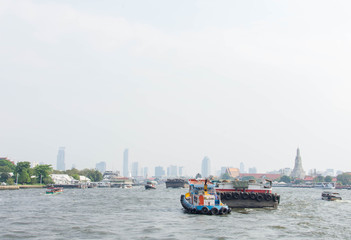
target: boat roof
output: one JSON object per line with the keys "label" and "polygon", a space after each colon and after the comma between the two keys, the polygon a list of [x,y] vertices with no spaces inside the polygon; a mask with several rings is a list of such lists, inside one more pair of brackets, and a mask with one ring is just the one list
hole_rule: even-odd
{"label": "boat roof", "polygon": [[[189,186],[194,186],[196,188],[203,188],[205,184],[206,180],[207,179],[190,179],[188,180]],[[214,187],[213,183],[209,180],[207,180],[207,184],[208,188],[212,188]]]}

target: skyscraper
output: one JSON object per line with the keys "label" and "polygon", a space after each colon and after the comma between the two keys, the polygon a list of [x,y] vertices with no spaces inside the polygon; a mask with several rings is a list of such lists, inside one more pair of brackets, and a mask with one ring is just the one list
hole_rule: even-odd
{"label": "skyscraper", "polygon": [[297,154],[295,160],[295,165],[293,170],[291,174],[291,177],[302,179],[304,179],[305,175],[306,175],[302,167],[302,162],[300,154],[300,151],[298,147],[297,149]]}
{"label": "skyscraper", "polygon": [[138,172],[139,166],[138,162],[133,162],[132,165],[132,177],[137,177],[138,176]]}
{"label": "skyscraper", "polygon": [[202,177],[204,178],[209,177],[211,173],[210,164],[210,160],[206,155],[202,161]]}
{"label": "skyscraper", "polygon": [[104,173],[106,170],[106,162],[100,162],[96,164],[96,170],[97,170],[103,174],[104,174]]}
{"label": "skyscraper", "polygon": [[58,151],[57,160],[57,170],[64,171],[65,171],[65,147],[60,147]]}
{"label": "skyscraper", "polygon": [[240,173],[245,173],[245,167],[243,162],[241,162],[240,165]]}
{"label": "skyscraper", "polygon": [[177,177],[178,175],[178,167],[173,165],[172,165],[168,168],[170,169],[169,176],[172,177]]}
{"label": "skyscraper", "polygon": [[149,175],[148,171],[148,167],[144,167],[143,170],[143,174],[144,178],[147,178]]}
{"label": "skyscraper", "polygon": [[123,159],[123,176],[125,177],[129,177],[129,173],[128,160],[128,149],[126,149],[124,150]]}
{"label": "skyscraper", "polygon": [[179,176],[184,176],[184,167],[182,166],[181,165],[178,169],[179,173]]}
{"label": "skyscraper", "polygon": [[165,172],[163,168],[164,167],[158,166],[156,167],[155,168],[155,177],[161,177],[165,175]]}

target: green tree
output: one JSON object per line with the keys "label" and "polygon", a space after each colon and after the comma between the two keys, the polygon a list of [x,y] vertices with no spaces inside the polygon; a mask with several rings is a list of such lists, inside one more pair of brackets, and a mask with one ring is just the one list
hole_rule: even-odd
{"label": "green tree", "polygon": [[37,182],[41,183],[40,182],[41,179],[43,184],[44,183],[43,179],[46,178],[50,178],[50,174],[52,173],[52,169],[51,165],[48,165],[45,164],[41,165],[37,165],[34,169],[34,173],[37,179]]}
{"label": "green tree", "polygon": [[95,169],[91,169],[86,176],[87,177],[92,181],[94,182],[98,182],[102,180],[103,179],[103,175],[99,171]]}
{"label": "green tree", "polygon": [[67,170],[65,171],[66,175],[67,173],[68,175],[73,177],[74,174],[78,174],[79,176],[80,172],[78,169],[74,168],[73,168],[69,170]]}
{"label": "green tree", "polygon": [[290,183],[291,181],[291,177],[285,175],[281,177],[279,181],[281,182]]}
{"label": "green tree", "polygon": [[329,176],[326,176],[324,180],[326,182],[332,182],[333,177]]}
{"label": "green tree", "polygon": [[9,185],[14,185],[14,179],[10,177],[10,178],[7,179],[6,184]]}
{"label": "green tree", "polygon": [[324,182],[324,177],[320,175],[316,177],[315,177],[313,181],[314,182]]}
{"label": "green tree", "polygon": [[28,162],[18,162],[15,168],[14,175],[16,178],[18,174],[18,183],[22,184],[26,183],[30,183],[31,179],[30,178],[30,163]]}
{"label": "green tree", "polygon": [[88,178],[93,182],[97,182],[102,180],[103,178],[102,174],[97,170],[95,169],[86,169],[88,168],[84,169],[80,171],[80,175],[84,176]]}
{"label": "green tree", "polygon": [[344,185],[350,185],[351,181],[351,174],[346,173],[342,173],[344,174],[341,174],[337,176],[337,180],[341,182]]}
{"label": "green tree", "polygon": [[80,178],[79,174],[76,173],[72,175],[73,178],[77,180],[80,180]]}
{"label": "green tree", "polygon": [[6,172],[2,172],[0,175],[0,182],[5,182],[9,179],[7,178],[10,178],[10,175]]}
{"label": "green tree", "polygon": [[10,161],[5,159],[1,159],[0,162],[0,166],[0,172],[5,172],[4,170],[1,170],[2,169],[6,169],[10,171],[6,171],[7,172],[13,172],[15,168],[15,165]]}

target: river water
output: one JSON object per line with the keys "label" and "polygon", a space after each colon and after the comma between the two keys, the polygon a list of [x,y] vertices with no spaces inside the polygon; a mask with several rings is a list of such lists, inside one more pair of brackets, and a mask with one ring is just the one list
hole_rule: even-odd
{"label": "river water", "polygon": [[0,191],[0,239],[351,239],[351,191],[345,190],[339,190],[343,200],[334,202],[320,200],[322,190],[310,189],[275,188],[274,191],[281,195],[281,202],[278,209],[241,209],[233,210],[231,214],[223,216],[193,215],[184,213],[179,200],[181,194],[185,193],[186,189],[168,189],[163,185],[159,185],[156,190],[146,190],[142,187],[135,187],[131,189],[104,188],[86,189],[65,189],[63,194],[55,195],[45,195],[45,189],[26,189],[10,191]]}

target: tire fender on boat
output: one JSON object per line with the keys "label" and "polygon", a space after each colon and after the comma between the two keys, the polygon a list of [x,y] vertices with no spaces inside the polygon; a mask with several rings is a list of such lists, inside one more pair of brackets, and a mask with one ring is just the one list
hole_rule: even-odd
{"label": "tire fender on boat", "polygon": [[271,201],[272,199],[272,195],[270,193],[266,193],[264,197],[266,201]]}
{"label": "tire fender on boat", "polygon": [[263,196],[261,194],[257,194],[256,199],[259,203],[260,202],[263,200]]}
{"label": "tire fender on boat", "polygon": [[257,196],[256,197],[256,193],[252,192],[249,194],[250,199],[255,200],[256,200]]}
{"label": "tire fender on boat", "polygon": [[241,195],[242,199],[246,200],[247,199],[249,198],[249,194],[247,192],[243,192]]}
{"label": "tire fender on boat", "polygon": [[231,193],[226,193],[225,195],[225,199],[229,200],[233,198],[232,197]]}
{"label": "tire fender on boat", "polygon": [[228,213],[228,209],[224,207],[222,207],[221,210],[222,213],[224,214]]}
{"label": "tire fender on boat", "polygon": [[239,199],[240,197],[240,196],[239,192],[234,192],[233,194],[232,192],[233,199]]}
{"label": "tire fender on boat", "polygon": [[214,207],[210,210],[211,214],[216,215],[220,214],[219,213],[219,210],[215,207]]}
{"label": "tire fender on boat", "polygon": [[201,213],[206,214],[210,211],[209,210],[205,205],[201,210]]}

